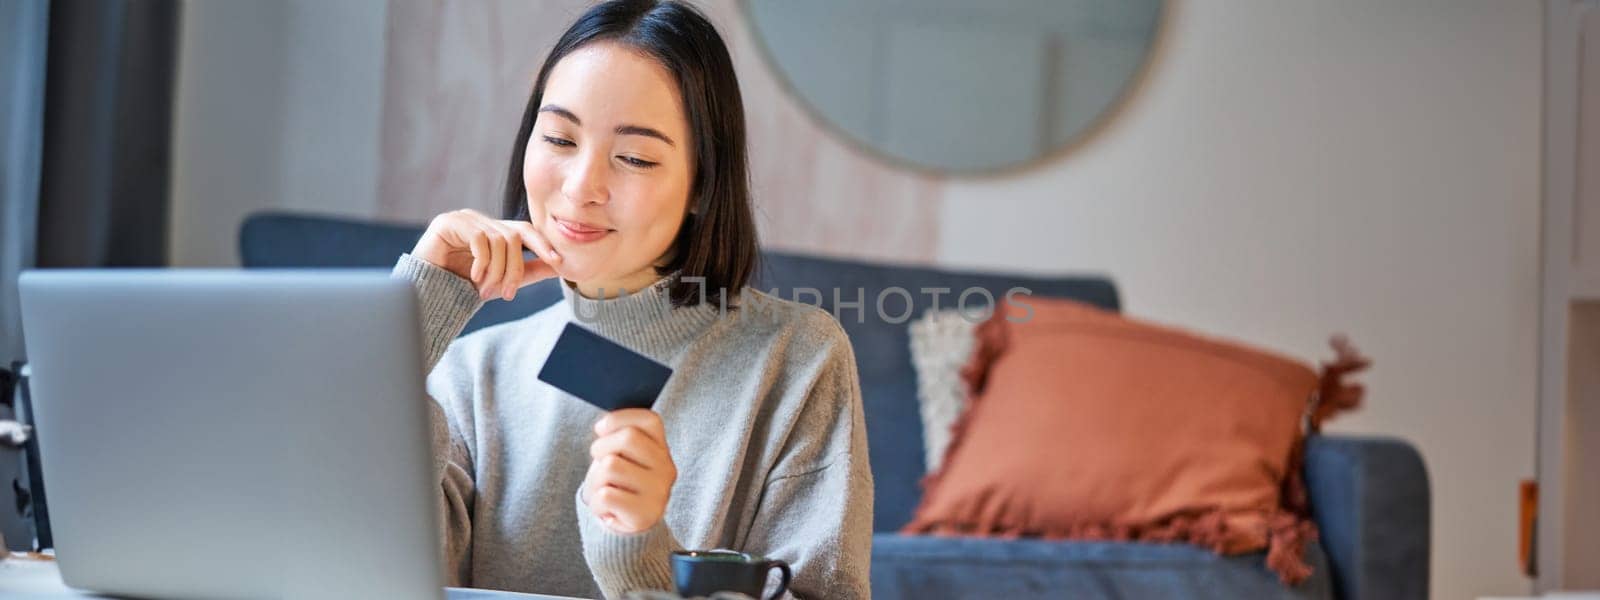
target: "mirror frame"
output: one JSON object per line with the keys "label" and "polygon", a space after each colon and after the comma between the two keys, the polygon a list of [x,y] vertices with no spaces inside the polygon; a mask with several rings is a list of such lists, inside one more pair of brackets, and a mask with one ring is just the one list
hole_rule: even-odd
{"label": "mirror frame", "polygon": [[750,5],[754,0],[738,0],[739,20],[760,58],[761,63],[771,72],[781,92],[797,105],[813,124],[832,138],[858,154],[870,157],[888,166],[924,177],[976,179],[1002,178],[1034,170],[1074,153],[1108,131],[1119,115],[1127,109],[1148,84],[1159,57],[1165,55],[1178,0],[1160,0],[1150,41],[1146,46],[1139,63],[1107,106],[1064,142],[1029,159],[991,167],[939,167],[910,160],[878,149],[844,128],[804,96],[774,55],[773,49],[765,40],[755,22]]}

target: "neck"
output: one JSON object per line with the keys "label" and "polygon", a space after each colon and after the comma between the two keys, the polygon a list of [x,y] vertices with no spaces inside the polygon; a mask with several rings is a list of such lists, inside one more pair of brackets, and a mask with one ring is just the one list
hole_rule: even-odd
{"label": "neck", "polygon": [[604,298],[591,298],[582,293],[573,282],[565,281],[561,287],[571,318],[587,328],[664,363],[682,346],[719,318],[720,310],[710,302],[691,307],[675,308],[670,301],[670,285],[675,281],[678,273],[657,278],[655,283],[636,289],[630,288],[626,297],[608,287]]}
{"label": "neck", "polygon": [[650,287],[661,280],[663,276],[657,274],[653,267],[646,268],[620,279],[574,281],[570,282],[580,295],[589,299],[599,299],[614,298],[624,293],[633,294]]}

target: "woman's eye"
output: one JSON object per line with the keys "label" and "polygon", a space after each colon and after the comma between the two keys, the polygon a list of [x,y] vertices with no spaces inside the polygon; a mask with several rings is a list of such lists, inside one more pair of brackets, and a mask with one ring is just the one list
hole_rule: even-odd
{"label": "woman's eye", "polygon": [[549,136],[542,136],[545,141],[550,144],[561,147],[569,147],[574,145],[572,141],[561,138]]}
{"label": "woman's eye", "polygon": [[624,162],[632,166],[642,168],[651,168],[659,163],[644,160],[628,156],[619,156],[618,158]]}

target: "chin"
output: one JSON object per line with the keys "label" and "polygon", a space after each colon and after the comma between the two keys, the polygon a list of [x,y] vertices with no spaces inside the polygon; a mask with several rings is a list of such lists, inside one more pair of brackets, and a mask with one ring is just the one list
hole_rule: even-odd
{"label": "chin", "polygon": [[573,258],[564,254],[561,264],[554,269],[561,278],[575,282],[583,282],[596,279],[599,271],[582,258]]}
{"label": "chin", "polygon": [[577,283],[584,283],[611,280],[615,278],[610,269],[606,268],[610,263],[602,257],[593,256],[581,249],[562,252],[563,259],[555,270],[561,278]]}

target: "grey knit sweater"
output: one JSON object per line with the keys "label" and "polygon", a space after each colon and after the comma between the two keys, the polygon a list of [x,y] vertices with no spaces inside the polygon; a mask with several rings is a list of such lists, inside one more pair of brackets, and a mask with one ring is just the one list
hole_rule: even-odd
{"label": "grey knit sweater", "polygon": [[[585,298],[563,281],[563,301],[521,320],[493,326],[455,339],[482,303],[471,282],[408,254],[401,256],[392,275],[412,282],[419,295],[436,473],[441,484],[442,545],[451,585],[584,597],[617,598],[632,590],[671,590],[670,552],[679,549],[729,548],[788,561],[794,569],[793,596],[810,599],[868,598],[873,489],[855,360],[849,341],[835,319],[820,308],[782,300],[746,287],[739,310],[720,313],[713,302],[689,308],[671,308],[666,295],[672,275],[637,293],[600,300]],[[654,406],[664,421],[668,445],[679,473],[663,521],[637,535],[612,533],[577,498],[588,467],[592,428],[603,412],[535,378],[563,326],[571,320],[676,369]]]}

